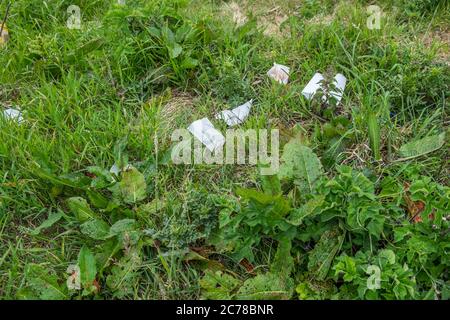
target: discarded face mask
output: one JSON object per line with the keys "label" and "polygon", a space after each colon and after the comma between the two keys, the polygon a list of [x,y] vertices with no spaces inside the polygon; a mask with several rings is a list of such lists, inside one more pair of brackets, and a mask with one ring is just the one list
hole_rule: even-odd
{"label": "discarded face mask", "polygon": [[213,152],[217,148],[219,148],[223,146],[225,142],[225,138],[219,131],[215,129],[213,125],[207,118],[204,118],[193,122],[188,128],[188,129],[198,140],[204,144],[209,151]]}
{"label": "discarded face mask", "polygon": [[20,124],[23,120],[22,113],[18,110],[10,108],[9,108],[3,111],[3,117],[8,120],[13,120]]}
{"label": "discarded face mask", "polygon": [[[322,83],[324,79],[323,75],[320,73],[316,73],[303,90],[302,94],[305,98],[309,100],[313,98],[316,93],[319,89],[323,89]],[[346,84],[347,80],[343,74],[338,73],[334,78],[333,84],[336,90],[330,91],[330,95],[334,97],[338,104],[341,100]],[[323,101],[328,101],[328,97],[322,96]]]}
{"label": "discarded face mask", "polygon": [[[3,27],[3,29],[0,35],[0,45],[2,45],[6,43],[9,39],[9,33],[7,28],[5,24]],[[0,23],[0,28],[1,26],[1,21]]]}
{"label": "discarded face mask", "polygon": [[229,126],[233,126],[237,125],[241,123],[248,117],[251,107],[252,107],[253,99],[244,104],[237,107],[231,110],[224,110],[219,113],[216,115],[216,119],[221,119],[225,121]]}
{"label": "discarded face mask", "polygon": [[289,79],[289,76],[290,68],[286,66],[275,63],[274,63],[273,67],[267,72],[267,75],[272,78],[278,82],[282,84],[287,84]]}

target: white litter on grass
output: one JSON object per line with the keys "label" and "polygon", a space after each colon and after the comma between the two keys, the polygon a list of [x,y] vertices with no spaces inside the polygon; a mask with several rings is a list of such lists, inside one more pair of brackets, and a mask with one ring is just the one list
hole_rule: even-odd
{"label": "white litter on grass", "polygon": [[216,119],[221,119],[225,121],[229,126],[233,126],[237,125],[241,123],[248,117],[251,107],[252,107],[253,99],[244,104],[237,107],[231,110],[224,110],[219,113],[216,115]]}
{"label": "white litter on grass", "polygon": [[324,79],[323,75],[320,73],[316,73],[308,83],[304,89],[303,89],[302,93],[308,100],[312,99],[317,91],[322,87],[321,83]]}
{"label": "white litter on grass", "polygon": [[3,111],[3,117],[8,120],[14,120],[18,123],[20,124],[23,120],[23,118],[22,113],[18,110],[10,108],[9,108]]}
{"label": "white litter on grass", "polygon": [[120,169],[118,165],[116,164],[115,164],[110,168],[109,172],[116,175],[116,176],[120,176],[119,175],[121,171],[125,171],[129,169],[130,167],[131,169],[131,165],[129,163],[126,167],[121,170]]}
{"label": "white litter on grass", "polygon": [[345,76],[339,73],[334,77],[334,86],[336,89],[336,91],[331,91],[330,93],[337,101],[338,104],[341,101],[346,84],[347,80]]}
{"label": "white litter on grass", "polygon": [[219,131],[215,129],[213,125],[207,118],[204,118],[193,122],[188,128],[189,131],[212,152],[217,148],[219,148],[223,146],[225,142],[225,138]]}
{"label": "white litter on grass", "polygon": [[272,78],[278,82],[282,84],[287,84],[289,79],[289,76],[290,68],[286,66],[280,64],[274,63],[273,67],[267,72],[267,75]]}
{"label": "white litter on grass", "polygon": [[[313,98],[316,93],[319,89],[323,89],[322,82],[324,80],[324,76],[320,73],[316,73],[303,90],[302,92],[303,96],[309,100]],[[336,90],[330,91],[330,95],[334,97],[337,101],[338,104],[341,101],[346,84],[347,80],[345,76],[339,73],[334,77],[333,84]],[[322,97],[323,101],[328,101],[328,97]]]}

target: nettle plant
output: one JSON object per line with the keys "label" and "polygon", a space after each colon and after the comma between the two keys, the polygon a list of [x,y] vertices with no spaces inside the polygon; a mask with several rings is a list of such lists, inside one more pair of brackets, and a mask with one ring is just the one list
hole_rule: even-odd
{"label": "nettle plant", "polygon": [[447,217],[450,205],[450,188],[434,183],[428,177],[419,177],[409,186],[389,176],[379,182],[376,176],[368,172],[360,172],[348,166],[337,166],[335,176],[329,177],[325,174],[319,159],[313,151],[298,139],[293,139],[285,146],[282,158],[283,162],[278,175],[262,177],[262,189],[238,189],[236,193],[240,198],[239,204],[233,211],[229,206],[220,213],[219,236],[215,241],[215,246],[231,253],[237,261],[247,260],[251,263],[258,262],[257,250],[268,243],[276,243],[276,253],[268,269],[261,267],[257,276],[243,281],[225,272],[207,272],[201,283],[205,298],[273,298],[284,299],[296,296],[300,299],[358,298],[363,299],[395,299],[448,297],[448,260],[446,256],[450,245],[448,239],[449,222]]}

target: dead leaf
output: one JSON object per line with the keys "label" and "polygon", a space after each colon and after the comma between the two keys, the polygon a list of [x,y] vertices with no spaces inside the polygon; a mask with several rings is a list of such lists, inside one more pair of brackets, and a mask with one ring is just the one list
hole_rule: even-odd
{"label": "dead leaf", "polygon": [[420,215],[424,210],[425,208],[425,204],[423,201],[417,200],[419,201],[414,201],[410,198],[409,193],[409,189],[410,185],[407,181],[404,184],[405,193],[403,196],[407,206],[407,211],[411,221],[415,223],[423,222],[423,221]]}
{"label": "dead leaf", "polygon": [[253,273],[254,271],[254,266],[245,258],[240,261],[240,265],[241,265],[246,269],[248,273]]}

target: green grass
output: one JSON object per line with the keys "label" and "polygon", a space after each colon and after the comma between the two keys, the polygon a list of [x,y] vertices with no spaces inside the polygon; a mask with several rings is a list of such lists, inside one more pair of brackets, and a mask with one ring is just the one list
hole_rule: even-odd
{"label": "green grass", "polygon": [[[141,234],[138,242],[121,240],[121,247],[103,273],[96,276],[100,289],[97,293],[69,292],[66,298],[199,299],[202,295],[199,281],[208,269],[221,268],[241,280],[253,277],[234,257],[231,249],[219,247],[215,238],[220,211],[225,207],[233,207],[237,201],[236,187],[261,187],[256,167],[246,166],[175,166],[167,161],[171,148],[170,136],[173,129],[187,127],[192,121],[205,117],[212,119],[217,112],[255,98],[254,108],[242,128],[280,128],[283,144],[302,131],[303,140],[319,157],[329,178],[336,177],[338,165],[345,164],[370,176],[379,191],[382,178],[389,177],[410,183],[428,176],[434,183],[446,187],[441,203],[448,208],[448,179],[450,172],[448,157],[449,44],[448,39],[450,11],[447,1],[378,1],[383,13],[380,31],[366,28],[366,7],[371,1],[335,1],[329,0],[289,1],[273,0],[263,5],[256,1],[237,2],[248,21],[236,27],[223,1],[179,0],[149,1],[127,0],[125,6],[116,5],[116,1],[13,1],[7,24],[11,40],[0,48],[0,111],[9,106],[23,110],[25,121],[20,125],[0,118],[0,295],[1,299],[38,298],[42,284],[30,266],[41,265],[64,288],[69,265],[76,264],[80,250],[84,244],[96,255],[108,246],[83,235],[67,204],[67,198],[85,195],[83,190],[57,183],[39,173],[39,166],[54,177],[68,175],[71,182],[83,177],[91,165],[108,169],[125,154],[129,162],[143,172],[147,185],[147,197],[139,204],[127,205],[122,213],[103,212],[106,218],[116,222],[117,217],[135,219]],[[349,79],[342,102],[330,115],[321,111],[317,101],[307,102],[300,93],[314,72],[342,73]],[[399,161],[398,149],[406,143],[442,133],[448,132],[444,147],[420,157]],[[416,299],[448,297],[448,269],[432,275],[418,285]],[[275,255],[274,239],[264,237],[263,241],[254,247],[255,259],[252,263],[256,272],[267,270]],[[289,85],[280,87],[265,75],[274,61],[291,67]],[[292,248],[296,255],[295,286],[302,282],[307,250],[315,241],[309,241]],[[66,28],[67,6],[77,4],[82,12],[81,31]],[[127,263],[131,271],[119,287],[108,285],[107,278],[113,268]],[[266,21],[276,21],[275,15],[288,17],[278,32],[271,35],[263,32]],[[62,219],[37,234],[31,232],[52,214],[62,212]],[[399,197],[396,210],[408,215],[404,198]],[[102,195],[111,200],[111,191],[99,189]],[[158,206],[145,209],[142,204],[157,202]],[[437,258],[445,269],[447,256]],[[419,278],[423,276],[420,266],[413,270]],[[7,6],[4,0],[0,7],[1,15]],[[193,249],[206,260],[192,256]],[[218,128],[225,129],[224,123],[214,122]],[[357,292],[349,292],[351,298],[358,298]],[[443,250],[449,250],[447,237]],[[127,141],[121,150],[120,141]]]}

